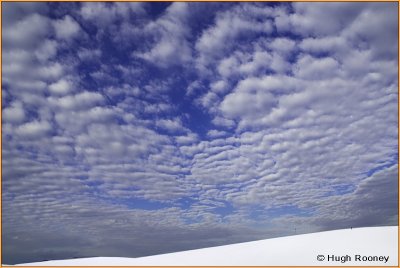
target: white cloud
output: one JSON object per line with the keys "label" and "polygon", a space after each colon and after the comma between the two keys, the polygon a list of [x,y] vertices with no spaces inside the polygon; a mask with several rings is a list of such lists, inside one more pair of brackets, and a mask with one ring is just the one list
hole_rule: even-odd
{"label": "white cloud", "polygon": [[56,80],[60,78],[64,71],[64,68],[60,63],[56,62],[51,64],[40,66],[36,71],[38,76],[43,79],[48,80]]}
{"label": "white cloud", "polygon": [[260,38],[257,41],[253,41],[251,46],[242,46],[227,57],[221,59],[216,67],[218,72],[224,79],[235,80],[239,78],[256,77],[271,72],[282,74],[289,73],[291,65],[290,60],[290,56],[294,49],[295,42],[289,39],[284,38],[270,39]]}
{"label": "white cloud", "polygon": [[198,135],[197,135],[193,133],[190,133],[184,136],[179,136],[175,137],[176,142],[180,145],[183,145],[192,144],[198,141],[199,140]]}
{"label": "white cloud", "polygon": [[71,85],[69,81],[62,79],[58,81],[49,85],[49,88],[50,92],[56,95],[64,95],[68,94],[71,90]]}
{"label": "white cloud", "polygon": [[54,97],[49,97],[48,99],[51,104],[56,106],[57,107],[68,110],[76,110],[89,108],[94,106],[97,104],[101,103],[105,100],[104,99],[102,95],[96,92],[82,91],[84,92],[79,93],[75,95],[70,95],[58,98]]}
{"label": "white cloud", "polygon": [[213,118],[212,123],[217,126],[222,126],[227,128],[231,128],[231,127],[235,126],[235,121],[219,116],[215,116],[217,117]]}
{"label": "white cloud", "polygon": [[218,80],[220,81],[213,82],[210,86],[211,90],[218,94],[222,94],[226,93],[229,89],[229,86],[227,82],[223,80]]}
{"label": "white cloud", "polygon": [[12,95],[17,99],[23,102],[26,109],[29,110],[37,109],[30,105],[41,105],[44,101],[44,91],[47,86],[47,82],[62,76],[63,68],[59,63],[55,62],[50,63],[49,60],[54,58],[57,52],[57,43],[53,40],[47,39],[51,34],[50,19],[42,15],[35,13],[30,13],[29,10],[36,10],[38,6],[25,4],[18,5],[10,5],[10,12],[16,12],[16,17],[12,19],[5,24],[3,35],[4,44],[3,51],[3,82],[6,88],[14,92]]}
{"label": "white cloud", "polygon": [[338,33],[351,23],[357,16],[368,4],[366,3],[332,3],[334,2],[326,3],[302,3],[294,3],[295,13],[290,15],[290,21],[293,31],[300,33],[306,36],[309,35],[328,35]]}
{"label": "white cloud", "polygon": [[150,47],[150,48],[143,52],[135,52],[131,55],[142,58],[158,66],[163,67],[186,64],[192,60],[192,52],[188,40],[187,40],[190,36],[190,31],[186,24],[189,17],[189,11],[187,3],[172,3],[161,17],[155,21],[147,24],[144,29],[147,34],[151,36],[155,41]]}
{"label": "white cloud", "polygon": [[22,103],[17,101],[18,102],[13,102],[10,106],[4,109],[3,110],[2,114],[2,118],[5,123],[20,123],[24,121],[25,119],[25,112]]}
{"label": "white cloud", "polygon": [[39,92],[44,90],[45,89],[47,84],[44,82],[39,80],[35,80],[27,81],[22,80],[14,83],[15,88],[22,91],[26,91],[24,90],[35,92],[35,91]]}
{"label": "white cloud", "polygon": [[229,94],[225,98],[221,103],[220,108],[223,114],[229,118],[252,117],[256,117],[261,114],[266,113],[270,110],[276,105],[276,100],[274,96],[270,93],[266,92],[253,92],[235,91]]}
{"label": "white cloud", "polygon": [[305,79],[323,79],[330,78],[333,76],[340,76],[340,66],[338,62],[334,59],[329,57],[321,58],[314,58],[308,55],[299,58],[295,66],[293,71],[296,76],[297,77]]}
{"label": "white cloud", "polygon": [[196,43],[196,49],[200,55],[197,60],[197,64],[201,71],[205,71],[208,65],[216,59],[223,57],[228,53],[238,37],[248,37],[257,34],[267,34],[272,32],[273,28],[271,21],[266,16],[260,16],[258,21],[250,16],[246,16],[246,13],[241,11],[241,7],[218,14],[214,25],[205,30]]}
{"label": "white cloud", "polygon": [[207,132],[207,136],[209,136],[211,138],[217,138],[224,137],[230,134],[227,133],[227,132],[219,130],[212,129]]}
{"label": "white cloud", "polygon": [[48,35],[49,31],[49,19],[38,14],[32,14],[19,21],[17,21],[14,25],[10,25],[4,28],[2,33],[2,37],[4,40],[4,45],[6,48],[11,47],[15,47],[30,48],[36,46],[42,39]]}
{"label": "white cloud", "polygon": [[11,3],[6,3],[3,8],[4,12],[4,15],[2,16],[4,25],[10,25],[30,15],[35,13],[42,14],[46,14],[49,10],[48,6],[44,3],[36,2],[25,2],[13,3],[9,2]]}
{"label": "white cloud", "polygon": [[288,13],[290,12],[283,10],[279,10],[279,12],[277,12],[277,16],[274,19],[275,26],[276,28],[278,33],[286,33],[290,31],[291,27],[289,14]]}
{"label": "white cloud", "polygon": [[112,12],[107,12],[107,10],[106,3],[98,2],[94,2],[96,3],[83,3],[80,12],[81,15],[84,19],[89,20],[101,21],[103,25],[104,24],[107,24],[112,22],[113,16],[112,18],[113,14]]}
{"label": "white cloud", "polygon": [[187,96],[191,96],[200,91],[203,87],[203,85],[199,82],[201,81],[196,80],[192,82],[188,85],[188,86],[186,90],[186,94]]}
{"label": "white cloud", "polygon": [[55,30],[56,37],[59,39],[65,40],[69,40],[73,38],[78,35],[81,30],[81,29],[79,25],[71,16],[67,15],[62,19],[52,22]]}
{"label": "white cloud", "polygon": [[276,51],[282,53],[283,55],[287,55],[292,52],[295,48],[296,42],[288,38],[276,38],[272,40],[272,41],[269,45],[270,48],[274,51]]}
{"label": "white cloud", "polygon": [[[396,225],[397,221],[397,203],[391,200],[395,200],[398,194],[396,190],[397,188],[397,164],[395,166],[381,170],[360,182],[353,194],[349,194],[327,198],[324,202],[323,206],[319,207],[321,214],[312,220],[317,224],[331,227],[332,226],[363,225],[381,225],[384,218],[388,223]],[[342,204],[338,210],[338,204]],[[360,212],[354,215],[354,211]]]}
{"label": "white cloud", "polygon": [[7,49],[7,50],[3,52],[3,59],[7,65],[12,63],[15,64],[15,65],[12,66],[16,66],[16,62],[17,63],[21,63],[25,64],[29,63],[32,59],[32,55],[29,52],[29,51],[22,49]]}
{"label": "white cloud", "polygon": [[[165,37],[157,43],[150,51],[143,53],[135,53],[135,56],[141,57],[157,65],[163,66],[165,67],[181,63],[188,63],[191,59],[191,52],[187,45],[184,44],[184,42],[171,38]],[[176,52],[179,51],[179,53]]]}
{"label": "white cloud", "polygon": [[266,70],[267,69],[275,69],[273,65],[273,59],[270,53],[263,51],[256,51],[252,56],[250,61],[244,62],[238,67],[238,71],[242,74],[251,76],[252,75],[257,75],[261,70],[261,72]]}
{"label": "white cloud", "polygon": [[146,102],[144,109],[145,112],[148,113],[153,114],[170,112],[171,111],[174,109],[171,105],[166,103],[148,104]]}
{"label": "white cloud", "polygon": [[274,94],[278,93],[281,94],[295,91],[301,84],[293,78],[286,76],[266,76],[264,77],[256,78],[252,77],[241,81],[239,83],[233,92],[227,95],[221,103],[219,108],[224,115],[229,118],[253,118],[261,117],[266,114],[268,114],[271,109],[276,106],[278,101]]}
{"label": "white cloud", "polygon": [[214,109],[215,109],[216,105],[219,101],[220,99],[216,93],[210,91],[202,96],[198,99],[198,104],[206,108],[211,111]]}
{"label": "white cloud", "polygon": [[147,13],[144,8],[144,3],[136,2],[118,2],[109,4],[102,2],[95,2],[93,3],[82,3],[80,11],[81,16],[86,20],[92,21],[102,28],[109,26],[117,19],[123,17],[121,18],[127,19],[132,11],[136,16]]}
{"label": "white cloud", "polygon": [[[343,31],[342,35],[351,41],[360,44],[368,45],[372,51],[375,57],[380,58],[391,59],[397,56],[397,48],[391,44],[396,44],[397,40],[397,36],[390,34],[397,30],[398,26],[396,4],[394,3],[388,3],[381,5],[377,3],[369,3],[362,11],[356,19],[345,29]],[[382,28],[387,29],[382,32]]]}
{"label": "white cloud", "polygon": [[239,62],[237,58],[233,56],[231,56],[221,60],[218,66],[218,69],[217,69],[220,75],[224,77],[228,77],[236,73],[240,63]]}
{"label": "white cloud", "polygon": [[35,55],[39,61],[44,62],[48,60],[53,58],[57,53],[57,47],[58,45],[56,41],[47,39],[43,42],[35,52]]}
{"label": "white cloud", "polygon": [[90,49],[82,48],[78,51],[78,55],[81,60],[88,61],[92,61],[100,58],[102,54],[101,50],[99,49]]}
{"label": "white cloud", "polygon": [[66,110],[55,113],[55,119],[61,129],[66,133],[73,135],[77,135],[85,131],[85,130],[90,124],[99,123],[111,123],[118,115],[116,111],[110,108],[102,107],[85,107],[88,109],[77,110]]}
{"label": "white cloud", "polygon": [[181,132],[186,132],[187,130],[182,124],[181,120],[179,118],[175,118],[173,119],[162,119],[158,120],[155,122],[156,126],[168,131],[172,133]]}
{"label": "white cloud", "polygon": [[251,21],[251,17],[239,16],[234,16],[239,14],[231,12],[227,12],[217,18],[216,23],[214,27],[208,29],[201,37],[196,45],[198,50],[203,53],[217,54],[221,52],[226,44],[228,44],[241,34],[245,33],[250,34],[256,32],[264,32],[269,33],[272,31],[272,27],[269,21],[259,22]]}
{"label": "white cloud", "polygon": [[16,129],[16,134],[23,138],[30,139],[44,138],[48,135],[52,128],[49,122],[45,121],[33,121],[24,124],[20,126]]}
{"label": "white cloud", "polygon": [[274,53],[272,59],[272,61],[270,67],[273,70],[277,73],[282,74],[286,74],[290,69],[290,63],[283,57],[277,53]]}
{"label": "white cloud", "polygon": [[345,41],[342,37],[336,36],[326,36],[328,37],[316,38],[307,38],[303,39],[299,45],[300,48],[305,51],[309,53],[325,53],[342,51],[347,48],[346,47],[346,39]]}

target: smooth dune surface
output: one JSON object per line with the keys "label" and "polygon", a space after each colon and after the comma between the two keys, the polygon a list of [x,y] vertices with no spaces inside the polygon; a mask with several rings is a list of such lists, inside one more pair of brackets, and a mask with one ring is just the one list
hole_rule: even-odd
{"label": "smooth dune surface", "polygon": [[398,266],[398,226],[374,227],[346,229],[298,235],[227,245],[144,257],[136,258],[100,257],[65,260],[59,260],[22,264],[18,266],[276,266],[307,266],[311,265],[330,266]]}

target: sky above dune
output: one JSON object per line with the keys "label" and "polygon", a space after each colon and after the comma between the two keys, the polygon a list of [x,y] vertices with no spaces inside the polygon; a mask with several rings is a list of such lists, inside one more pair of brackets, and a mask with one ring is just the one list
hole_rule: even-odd
{"label": "sky above dune", "polygon": [[84,2],[54,3],[20,3],[2,2],[2,229],[3,263],[17,263],[91,256],[135,257],[316,231],[366,226],[397,225],[398,178],[398,62],[398,3],[250,3],[140,3]]}

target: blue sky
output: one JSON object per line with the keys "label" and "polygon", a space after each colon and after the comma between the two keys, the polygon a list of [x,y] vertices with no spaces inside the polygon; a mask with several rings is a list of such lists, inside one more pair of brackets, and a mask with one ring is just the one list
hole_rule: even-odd
{"label": "blue sky", "polygon": [[398,129],[397,3],[111,3],[18,3],[4,2],[2,6],[2,58],[3,263],[14,263],[91,256],[119,256],[134,257],[288,235],[325,230],[364,226],[397,225]]}

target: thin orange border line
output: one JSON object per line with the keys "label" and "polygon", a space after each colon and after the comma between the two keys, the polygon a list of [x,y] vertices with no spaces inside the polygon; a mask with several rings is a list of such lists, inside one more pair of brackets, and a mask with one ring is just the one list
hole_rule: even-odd
{"label": "thin orange border line", "polygon": [[398,254],[398,266],[396,267],[400,267],[400,258],[399,254],[400,240],[399,228],[400,220],[400,200],[399,196],[400,192],[400,188],[399,171],[400,171],[399,166],[400,154],[399,156],[400,146],[399,142],[400,138],[400,131],[399,120],[400,116],[399,103],[399,80],[400,74],[399,69],[400,55],[400,51],[399,47],[400,43],[400,26],[399,21],[400,9],[400,5],[398,0],[398,9],[397,18],[398,26],[397,24],[398,30],[397,28],[398,36],[398,40],[397,44],[398,50],[398,54],[397,71],[398,69],[397,84],[398,88],[397,95],[397,112],[398,118],[397,116],[398,130],[398,141],[397,139],[398,145],[398,163],[397,161],[398,168],[397,166],[398,176],[397,180],[398,184],[398,223],[397,221],[398,229],[398,250],[397,248]]}
{"label": "thin orange border line", "polygon": [[[224,0],[212,1],[208,0],[200,1],[176,0],[175,1],[161,0],[126,1],[124,0],[120,1],[104,0],[100,1],[92,0],[79,1],[75,0],[60,0],[56,1],[52,0],[35,0],[31,1],[21,0],[0,0],[0,34],[1,38],[0,43],[0,62],[1,60],[0,72],[2,69],[2,4],[4,2],[398,2],[398,12],[397,16],[398,22],[398,62],[397,66],[398,70],[398,104],[397,108],[398,112],[398,166],[398,266],[375,266],[377,267],[400,267],[400,258],[399,254],[400,240],[399,228],[400,218],[400,201],[399,196],[400,190],[399,173],[400,169],[399,166],[400,154],[399,156],[400,146],[399,142],[400,136],[399,120],[400,116],[399,101],[399,80],[400,74],[399,69],[400,55],[400,51],[399,47],[400,43],[400,28],[399,24],[400,4],[400,0],[387,0],[383,1],[363,0],[354,0],[350,1],[342,0],[308,0],[304,1],[298,0],[287,1],[271,0],[267,1],[257,0],[253,1],[243,0]],[[86,267],[97,267],[101,268],[108,267],[141,267],[145,268],[166,267],[174,267],[178,268],[187,267],[197,267],[201,268],[210,267],[230,267],[234,268],[239,267],[316,267],[367,267],[365,266],[132,266],[126,265],[128,266],[83,266]],[[2,196],[2,121],[2,109],[0,109],[0,141],[1,139],[0,148],[0,195]],[[2,198],[0,200],[0,267],[11,267],[2,264]],[[79,266],[41,266],[44,267],[81,267]],[[0,102],[2,107],[2,88],[0,91]],[[2,85],[2,75],[0,75],[0,85]],[[23,266],[26,267],[41,267],[39,266]],[[373,266],[367,266],[370,267],[375,267]]]}
{"label": "thin orange border line", "polygon": [[338,1],[332,0],[292,0],[294,1],[288,0],[282,0],[284,1],[276,0],[268,0],[270,1],[258,0],[251,1],[247,0],[220,0],[216,1],[210,0],[196,0],[198,1],[178,0],[173,1],[165,0],[152,0],[134,1],[120,0],[122,1],[104,0],[99,1],[95,0],[87,0],[83,1],[75,0],[60,0],[56,1],[52,0],[34,0],[30,1],[22,0],[1,0],[0,2],[172,2],[227,2],[350,2],[400,2],[400,0],[381,0],[383,1],[377,0],[378,1],[370,0],[353,0],[349,1],[345,0],[336,0]]}
{"label": "thin orange border line", "polygon": [[0,68],[1,72],[0,77],[0,83],[1,87],[0,94],[0,101],[1,105],[0,114],[0,166],[0,264],[2,267],[2,240],[3,242],[2,235],[2,140],[2,110],[3,106],[2,97],[2,4],[0,4],[0,34],[1,38],[0,43],[0,63],[1,61]]}

